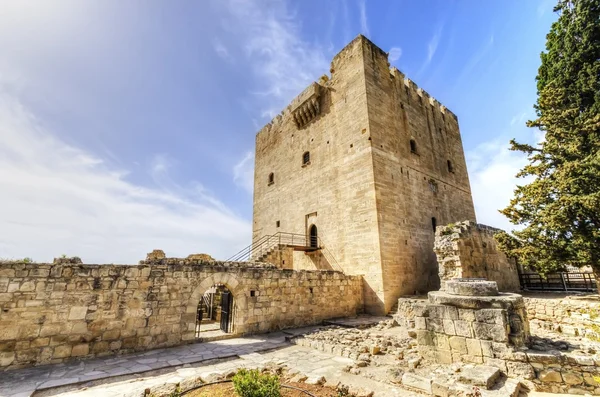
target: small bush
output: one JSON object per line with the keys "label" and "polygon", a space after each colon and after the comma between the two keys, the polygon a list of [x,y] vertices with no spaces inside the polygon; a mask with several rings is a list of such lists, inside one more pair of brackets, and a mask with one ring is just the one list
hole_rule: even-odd
{"label": "small bush", "polygon": [[278,377],[274,375],[262,374],[257,370],[251,370],[241,369],[232,379],[236,393],[242,397],[281,397],[280,390],[280,382]]}

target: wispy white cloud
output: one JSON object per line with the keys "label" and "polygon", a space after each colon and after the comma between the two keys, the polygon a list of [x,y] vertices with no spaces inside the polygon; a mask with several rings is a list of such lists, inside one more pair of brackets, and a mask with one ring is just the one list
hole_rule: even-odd
{"label": "wispy white cloud", "polygon": [[370,34],[368,24],[366,5],[366,0],[358,0],[358,4],[360,16],[361,33],[368,37],[370,36]]}
{"label": "wispy white cloud", "polygon": [[436,29],[433,35],[429,41],[427,47],[427,56],[425,61],[418,73],[419,74],[425,71],[433,59],[437,51],[438,46],[442,35],[444,25],[440,24]]}
{"label": "wispy white cloud", "polygon": [[511,119],[510,124],[511,127],[517,125],[517,126],[522,125],[525,120],[525,119],[527,116],[527,112],[523,112],[520,114],[516,115]]}
{"label": "wispy white cloud", "polygon": [[426,63],[430,63],[434,56],[437,50],[437,49],[441,35],[442,28],[440,27],[439,29],[434,35],[430,41],[429,40],[428,47],[427,58]]}
{"label": "wispy white cloud", "polygon": [[251,152],[247,152],[241,160],[235,165],[233,169],[234,181],[237,185],[245,189],[247,192],[252,193],[254,184],[254,154]]}
{"label": "wispy white cloud", "polygon": [[482,60],[494,46],[494,36],[492,33],[490,36],[476,52],[471,55],[461,72],[459,76],[455,81],[455,90],[462,86],[463,79],[470,77],[471,73],[475,68]]}
{"label": "wispy white cloud", "polygon": [[401,57],[402,53],[402,49],[399,47],[392,47],[389,51],[388,58],[390,62],[394,62],[398,60]]}
{"label": "wispy white cloud", "polygon": [[350,17],[350,13],[348,5],[346,0],[342,0],[341,3],[342,10],[341,13],[343,22],[343,26],[342,26],[344,42],[348,42],[352,39],[352,35]]}
{"label": "wispy white cloud", "polygon": [[515,229],[505,216],[497,211],[508,205],[519,180],[515,176],[526,163],[526,157],[518,153],[509,151],[507,142],[495,140],[480,145],[466,153],[474,205],[478,222],[506,230]]}
{"label": "wispy white cloud", "polygon": [[225,7],[225,19],[223,23],[235,36],[237,43],[246,52],[251,70],[257,79],[258,90],[254,93],[258,98],[264,117],[273,117],[311,82],[329,70],[329,63],[325,54],[325,50],[315,43],[309,43],[302,38],[300,25],[294,13],[289,9],[286,0],[270,0],[268,8],[261,0],[229,0],[217,3],[219,7]]}
{"label": "wispy white cloud", "polygon": [[[477,218],[479,222],[506,230],[512,230],[518,227],[509,222],[507,218],[498,211],[509,205],[510,200],[514,195],[514,191],[517,185],[523,185],[530,182],[532,178],[517,178],[516,175],[528,162],[527,156],[522,153],[509,150],[509,139],[498,138],[479,145],[466,153],[470,181]],[[545,139],[542,131],[537,131],[527,140],[532,144],[540,143]]]}
{"label": "wispy white cloud", "polygon": [[214,50],[219,57],[224,60],[228,62],[233,62],[233,57],[230,53],[226,46],[217,38],[215,38],[212,43],[213,47]]}
{"label": "wispy white cloud", "polygon": [[[51,132],[15,97],[9,94],[0,87],[0,192],[0,257],[32,257],[36,260],[47,261],[60,254],[79,255],[87,262],[135,263],[153,249],[158,248],[173,256],[183,256],[193,252],[207,252],[218,258],[223,258],[243,247],[249,241],[250,223],[234,214],[198,185],[180,187],[169,182],[163,187],[152,188],[129,182],[127,170],[111,168],[104,160],[82,149],[67,144]],[[168,173],[174,163],[166,156],[155,156],[148,171],[155,180],[169,181]]]}

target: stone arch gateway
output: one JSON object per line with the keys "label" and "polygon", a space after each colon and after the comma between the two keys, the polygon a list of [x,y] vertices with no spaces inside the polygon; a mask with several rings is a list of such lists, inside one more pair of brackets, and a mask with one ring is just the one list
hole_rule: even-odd
{"label": "stone arch gateway", "polygon": [[[199,303],[207,291],[216,285],[223,285],[228,290],[232,297],[230,320],[230,326],[223,332],[234,333],[232,334],[244,333],[243,318],[244,310],[247,310],[247,297],[250,293],[250,286],[245,286],[233,274],[223,273],[216,273],[204,279],[193,291],[186,308],[186,314],[192,311],[196,311]],[[189,316],[186,320],[185,328],[189,329],[193,326],[189,322]],[[196,325],[194,321],[194,330]]]}

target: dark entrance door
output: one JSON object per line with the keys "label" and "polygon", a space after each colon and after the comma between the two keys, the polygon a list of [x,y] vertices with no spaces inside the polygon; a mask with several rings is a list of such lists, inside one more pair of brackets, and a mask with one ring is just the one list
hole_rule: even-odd
{"label": "dark entrance door", "polygon": [[311,248],[318,248],[318,240],[317,229],[316,225],[312,225],[310,228],[309,235],[309,244]]}
{"label": "dark entrance door", "polygon": [[232,303],[233,299],[232,294],[228,291],[224,291],[221,296],[221,310],[220,329],[226,333],[230,332],[231,315]]}

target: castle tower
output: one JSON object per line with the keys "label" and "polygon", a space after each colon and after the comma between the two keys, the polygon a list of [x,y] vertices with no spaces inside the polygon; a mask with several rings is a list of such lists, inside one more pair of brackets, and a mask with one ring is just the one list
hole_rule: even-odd
{"label": "castle tower", "polygon": [[[333,269],[364,276],[365,309],[368,313],[385,314],[393,307],[399,296],[425,292],[439,288],[436,259],[433,250],[435,226],[465,220],[476,220],[457,117],[389,64],[386,53],[360,34],[335,56],[331,64],[331,77],[312,84],[256,136],[253,242],[257,247],[265,236],[283,232],[276,259],[271,249],[269,258],[285,269]],[[290,248],[285,232],[306,237],[306,245],[321,248],[302,250]]]}

